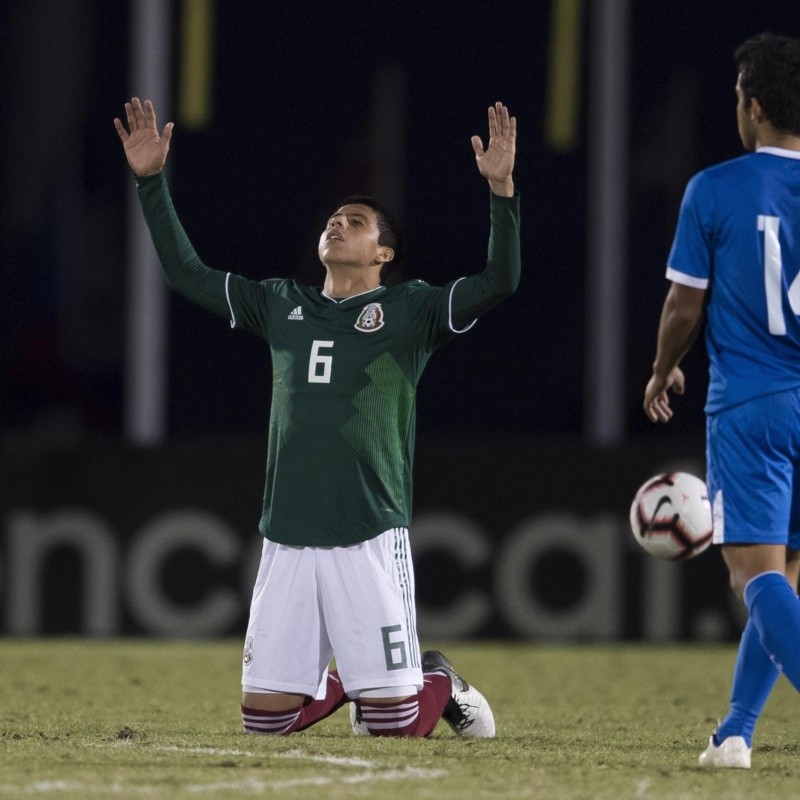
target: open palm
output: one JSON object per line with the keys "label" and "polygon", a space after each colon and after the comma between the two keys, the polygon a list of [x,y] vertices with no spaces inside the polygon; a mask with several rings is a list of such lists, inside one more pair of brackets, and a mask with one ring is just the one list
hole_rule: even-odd
{"label": "open palm", "polygon": [[125,127],[118,117],[114,119],[115,128],[123,144],[127,160],[134,174],[141,177],[158,173],[163,167],[168,154],[173,127],[173,123],[167,123],[161,135],[158,132],[154,107],[151,101],[146,100],[143,107],[138,97],[133,99],[125,105],[128,128]]}
{"label": "open palm", "polygon": [[473,136],[471,140],[480,174],[488,180],[494,193],[510,196],[513,192],[512,174],[515,160],[516,128],[516,117],[510,117],[507,107],[498,101],[494,106],[488,108],[489,140],[485,150],[479,136]]}

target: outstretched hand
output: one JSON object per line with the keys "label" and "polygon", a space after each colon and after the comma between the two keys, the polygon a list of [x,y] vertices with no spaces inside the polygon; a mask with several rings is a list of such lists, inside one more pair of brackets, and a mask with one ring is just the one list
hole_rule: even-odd
{"label": "outstretched hand", "polygon": [[127,130],[119,118],[114,118],[114,125],[123,144],[127,160],[134,174],[140,177],[156,174],[162,170],[168,154],[173,127],[173,123],[167,123],[160,136],[157,129],[155,111],[151,101],[146,100],[143,107],[138,98],[132,98],[130,102],[125,103],[125,108],[128,126]]}
{"label": "outstretched hand", "polygon": [[485,151],[481,138],[477,135],[472,137],[471,141],[480,174],[488,180],[493,193],[510,197],[515,192],[512,176],[515,157],[516,127],[516,117],[509,117],[508,108],[498,101],[494,106],[488,109],[489,140]]}

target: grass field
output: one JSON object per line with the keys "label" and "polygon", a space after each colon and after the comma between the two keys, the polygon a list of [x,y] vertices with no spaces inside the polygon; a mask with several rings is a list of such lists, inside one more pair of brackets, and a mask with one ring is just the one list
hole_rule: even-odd
{"label": "grass field", "polygon": [[632,645],[569,647],[480,643],[442,646],[460,671],[489,697],[498,723],[498,739],[472,740],[455,737],[443,722],[428,740],[363,739],[351,735],[347,708],[306,732],[285,738],[247,737],[240,732],[239,699],[240,642],[179,643],[147,641],[44,640],[0,640],[0,799],[35,797],[167,799],[276,797],[300,800],[326,798],[429,798],[437,800],[476,798],[547,798],[743,799],[796,797],[800,775],[800,700],[782,678],[759,725],[752,771],[702,771],[696,759],[726,702],[734,651],[729,647],[649,647]]}

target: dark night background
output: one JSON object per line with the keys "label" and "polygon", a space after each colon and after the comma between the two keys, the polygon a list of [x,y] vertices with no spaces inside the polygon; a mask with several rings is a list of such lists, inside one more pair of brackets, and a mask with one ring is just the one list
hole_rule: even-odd
{"label": "dark night background", "polygon": [[[702,474],[707,359],[699,343],[684,361],[689,387],[670,426],[652,427],[641,411],[666,284],[665,264],[685,183],[696,170],[742,153],[736,130],[733,49],[760,30],[800,34],[800,11],[784,0],[631,1],[627,44],[629,115],[618,120],[628,142],[625,179],[618,183],[627,200],[623,314],[601,309],[624,338],[623,439],[605,447],[591,438],[587,344],[598,301],[589,289],[597,258],[588,245],[592,115],[594,12],[623,0],[576,1],[582,19],[577,135],[570,149],[554,149],[547,135],[548,81],[552,74],[551,14],[570,0],[517,3],[271,3],[230,0],[145,0],[171,14],[170,102],[158,107],[159,123],[177,123],[167,169],[178,213],[201,258],[211,266],[256,278],[292,276],[319,286],[324,276],[316,254],[319,230],[342,196],[377,192],[387,164],[395,165],[386,193],[409,235],[400,280],[419,277],[437,285],[484,266],[488,233],[488,189],[475,168],[470,135],[486,136],[486,107],[501,99],[519,120],[516,186],[522,195],[523,278],[518,293],[433,357],[419,387],[414,522],[420,608],[437,631],[447,630],[464,594],[479,590],[486,615],[459,621],[470,635],[720,640],[736,634],[742,624],[719,557],[702,556],[677,570],[640,552],[630,537],[627,516],[634,489],[657,470],[680,469]],[[0,624],[10,633],[186,633],[180,618],[207,636],[238,631],[246,614],[257,522],[271,387],[269,356],[263,342],[169,294],[167,437],[152,448],[126,436],[126,351],[130,250],[140,247],[128,231],[132,180],[112,121],[132,94],[146,96],[131,78],[134,0],[6,0],[0,7],[0,543]],[[206,2],[212,10],[210,123],[196,128],[181,117],[183,22]],[[134,559],[156,546],[154,534],[166,536],[167,548],[140,585],[131,579]],[[203,604],[222,590],[238,599],[231,617],[208,620]],[[147,616],[130,596],[137,592],[155,603]],[[398,142],[379,150],[376,132]]]}
{"label": "dark night background", "polygon": [[[374,74],[385,67],[398,69],[405,79],[407,112],[405,202],[397,211],[410,233],[403,278],[421,277],[435,284],[482,267],[488,229],[487,188],[474,167],[469,136],[486,132],[486,106],[501,98],[519,119],[516,183],[523,199],[524,276],[518,294],[433,359],[419,389],[419,433],[481,431],[580,435],[583,427],[583,361],[586,307],[586,216],[588,31],[584,30],[581,134],[574,150],[555,153],[544,141],[550,3],[343,3],[331,4],[215,3],[213,121],[204,131],[183,130],[173,108],[159,109],[160,125],[173,118],[177,124],[170,158],[173,195],[184,225],[205,263],[258,278],[291,274],[321,284],[315,246],[320,225],[341,196],[369,187],[369,160],[365,155]],[[69,441],[122,435],[125,301],[125,191],[130,178],[112,123],[129,94],[129,12],[126,2],[10,1],[2,9],[2,260],[0,268],[0,417],[5,435]],[[735,127],[732,50],[746,37],[765,28],[795,35],[800,14],[787,2],[643,2],[631,3],[627,301],[627,427],[630,435],[666,435],[651,428],[638,406],[652,356],[660,304],[667,287],[663,269],[683,187],[693,171],[741,152]],[[170,298],[170,433],[266,431],[270,385],[268,356],[260,340],[229,332],[226,322]],[[702,435],[706,359],[698,346],[686,362],[691,384],[671,430]],[[174,33],[176,55],[183,4],[176,1]]]}

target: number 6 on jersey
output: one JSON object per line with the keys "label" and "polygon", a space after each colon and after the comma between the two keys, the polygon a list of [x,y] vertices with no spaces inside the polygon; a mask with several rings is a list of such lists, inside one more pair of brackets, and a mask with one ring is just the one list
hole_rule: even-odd
{"label": "number 6 on jersey", "polygon": [[332,363],[332,355],[321,355],[319,350],[333,348],[335,342],[323,340],[314,340],[312,344],[309,361],[308,374],[308,383],[330,383],[331,379]]}

